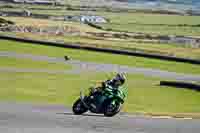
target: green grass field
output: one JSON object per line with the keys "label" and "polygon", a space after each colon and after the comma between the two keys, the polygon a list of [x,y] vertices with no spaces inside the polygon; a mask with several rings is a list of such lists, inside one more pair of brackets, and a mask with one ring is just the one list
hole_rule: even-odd
{"label": "green grass field", "polygon": [[46,55],[54,57],[62,57],[62,58],[66,55],[70,56],[73,60],[74,59],[85,61],[90,61],[102,63],[126,65],[131,66],[137,67],[152,68],[158,69],[175,72],[181,73],[194,74],[198,75],[200,72],[199,65],[194,65],[185,63],[181,63],[169,61],[164,61],[156,59],[149,59],[141,57],[128,56],[122,55],[116,55],[104,53],[94,52],[81,50],[67,49],[52,47],[37,45],[33,45],[25,43],[17,42],[12,41],[0,40],[0,51],[12,51],[22,53],[27,53],[37,55]]}
{"label": "green grass field", "polygon": [[[115,73],[105,73],[87,72],[89,73],[82,72],[79,74],[53,74],[34,72],[36,73],[20,72],[6,72],[0,71],[0,99],[1,101],[37,103],[38,104],[63,104],[69,106],[71,106],[78,96],[81,88],[87,88],[96,85],[100,81],[106,80],[108,77],[112,77]],[[159,86],[159,82],[166,79],[154,78],[136,74],[127,74],[127,82],[125,86],[128,88],[129,92],[128,97],[124,106],[123,111],[127,112],[148,113],[158,114],[159,113],[190,113],[195,114],[200,112],[199,102],[200,98],[200,93],[190,90]],[[22,43],[17,43],[19,42],[0,40],[0,51],[14,51],[18,53],[27,53],[37,55],[43,55],[55,57],[62,57],[65,55],[69,55],[73,58],[85,61],[93,61],[109,63],[124,64],[132,66],[141,66],[146,67],[151,66],[155,68],[165,67],[171,70],[175,65],[178,71],[184,71],[180,67],[184,65],[185,71],[187,73],[193,73],[195,70],[197,75],[199,72],[198,66],[172,62],[167,62],[155,60],[116,55],[107,54],[84,51],[75,50],[52,47]],[[46,67],[50,70],[65,70],[71,67],[60,64],[52,64],[50,63],[19,59],[7,58],[2,57],[0,60],[0,67],[29,68],[43,69]],[[123,61],[119,63],[119,59]]]}
{"label": "green grass field", "polygon": [[[135,13],[119,13],[121,14],[115,13],[102,13],[102,14],[111,20],[111,23],[105,24],[104,27],[108,29],[118,30],[119,31],[138,32],[148,33],[152,34],[167,35],[181,35],[192,36],[196,36],[200,35],[200,27],[192,27],[192,25],[198,25],[199,23],[200,17],[198,16],[187,16],[171,15],[155,14]],[[177,26],[180,25],[184,25],[184,24],[189,26]],[[120,17],[117,16],[120,15]]]}
{"label": "green grass field", "polygon": [[27,69],[25,68],[31,69],[35,69],[52,70],[67,70],[73,68],[69,65],[58,63],[49,62],[43,61],[35,61],[28,59],[20,59],[9,57],[0,57],[0,67],[4,67],[4,68],[8,67],[11,68],[9,67],[16,68],[22,68],[23,70],[23,68]]}
{"label": "green grass field", "polygon": [[[76,99],[78,98],[79,94],[80,88],[87,88],[96,84],[94,81],[101,81],[106,79],[108,74],[102,73],[101,74],[95,73],[81,73],[80,75],[56,74],[34,73],[13,73],[1,72],[0,79],[0,99],[4,101],[11,101],[35,103],[44,104],[46,103],[51,104],[63,104],[69,106],[71,106]],[[145,77],[141,75],[128,75],[128,81],[126,85],[129,89],[128,97],[124,106],[123,111],[129,112],[146,113],[196,113],[200,112],[199,102],[200,98],[200,93],[193,91],[189,90],[185,90],[167,87],[160,87],[159,84],[160,79]]]}
{"label": "green grass field", "polygon": [[191,36],[198,37],[200,34],[200,27],[184,26],[186,27],[180,26],[160,26],[158,25],[152,26],[140,24],[114,24],[110,23],[112,24],[107,24],[103,25],[104,27],[105,28],[110,30],[111,28],[114,31],[131,32],[143,33],[159,35],[175,35],[179,36],[180,35],[187,36]]}

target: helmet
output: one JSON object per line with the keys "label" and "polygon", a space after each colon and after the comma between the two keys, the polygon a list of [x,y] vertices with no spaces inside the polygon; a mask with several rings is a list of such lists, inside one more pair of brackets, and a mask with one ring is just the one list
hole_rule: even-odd
{"label": "helmet", "polygon": [[123,85],[125,83],[126,79],[125,74],[123,73],[119,73],[115,76],[114,80],[117,84],[119,86]]}

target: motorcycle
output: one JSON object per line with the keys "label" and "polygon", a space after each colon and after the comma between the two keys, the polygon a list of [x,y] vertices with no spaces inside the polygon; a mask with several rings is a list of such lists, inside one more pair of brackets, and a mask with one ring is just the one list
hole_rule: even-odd
{"label": "motorcycle", "polygon": [[80,115],[88,111],[98,114],[104,114],[104,116],[109,117],[111,117],[115,115],[120,112],[122,105],[126,96],[124,91],[119,89],[115,90],[109,87],[106,87],[103,91],[99,91],[96,88],[90,89],[89,94],[84,94],[83,90],[81,91],[80,92],[80,98],[77,99],[74,103],[72,109],[74,114],[76,115]]}

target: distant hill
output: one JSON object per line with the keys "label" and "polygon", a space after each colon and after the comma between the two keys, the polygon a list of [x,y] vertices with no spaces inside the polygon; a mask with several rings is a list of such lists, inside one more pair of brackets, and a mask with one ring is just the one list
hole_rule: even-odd
{"label": "distant hill", "polygon": [[190,10],[190,9],[194,10],[198,10],[200,13],[200,0],[114,0],[116,1],[125,2],[123,3],[128,3],[133,6],[136,6],[144,8],[159,9],[157,8],[161,9],[164,8],[162,9],[173,10]]}
{"label": "distant hill", "polygon": [[[60,1],[65,1],[65,3],[68,3],[72,5],[92,6],[98,7],[96,6],[101,6],[105,7],[105,6],[109,7],[112,6],[121,8],[125,8],[144,9],[150,9],[161,10],[165,10],[179,12],[184,12],[188,10],[198,12],[196,13],[200,14],[200,0],[57,0]],[[55,1],[53,0],[26,0],[29,1]],[[0,1],[9,2],[13,1],[15,0],[0,0]],[[15,1],[20,1],[21,0],[18,0]]]}
{"label": "distant hill", "polygon": [[160,2],[174,4],[186,4],[195,5],[196,3],[200,3],[200,0],[117,0],[115,1],[128,2],[132,3],[137,2]]}

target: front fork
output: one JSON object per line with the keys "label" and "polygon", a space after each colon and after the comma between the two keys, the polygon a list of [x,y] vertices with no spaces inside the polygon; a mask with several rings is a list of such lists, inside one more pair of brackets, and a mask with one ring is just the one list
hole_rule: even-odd
{"label": "front fork", "polygon": [[85,107],[89,109],[89,106],[85,103],[84,98],[85,100],[85,96],[82,89],[80,92],[80,97],[81,101]]}

